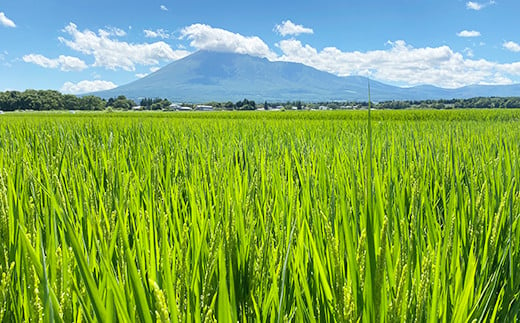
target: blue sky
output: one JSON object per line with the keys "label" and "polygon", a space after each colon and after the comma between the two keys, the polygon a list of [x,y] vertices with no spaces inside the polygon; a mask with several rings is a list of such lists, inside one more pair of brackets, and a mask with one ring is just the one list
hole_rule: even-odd
{"label": "blue sky", "polygon": [[171,62],[198,50],[210,50],[238,52],[275,60],[299,62],[339,75],[364,75],[389,84],[404,86],[428,84],[451,88],[474,84],[503,84],[520,83],[520,35],[517,22],[520,5],[519,0],[473,1],[451,0],[385,0],[352,1],[346,0],[302,1],[202,1],[152,0],[148,1],[48,0],[5,0],[0,5],[0,90],[55,89],[67,93],[79,93],[110,88],[133,81]]}

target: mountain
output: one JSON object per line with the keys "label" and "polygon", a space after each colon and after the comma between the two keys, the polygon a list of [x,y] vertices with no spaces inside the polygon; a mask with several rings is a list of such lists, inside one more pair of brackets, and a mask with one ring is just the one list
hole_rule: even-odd
{"label": "mountain", "polygon": [[[122,95],[134,99],[149,97],[167,98],[171,101],[180,102],[238,101],[245,98],[259,102],[264,101],[278,102],[300,100],[308,102],[341,100],[346,101],[368,101],[367,78],[358,76],[340,77],[299,63],[281,62],[272,62],[266,59],[240,54],[203,51],[199,51],[191,55],[176,61],[145,77],[125,85],[106,91],[98,92],[93,94],[106,98]],[[439,99],[464,98],[480,96],[520,96],[520,85],[498,86],[470,86],[457,89],[445,89],[427,85],[407,88],[393,86],[370,80],[372,101]]]}

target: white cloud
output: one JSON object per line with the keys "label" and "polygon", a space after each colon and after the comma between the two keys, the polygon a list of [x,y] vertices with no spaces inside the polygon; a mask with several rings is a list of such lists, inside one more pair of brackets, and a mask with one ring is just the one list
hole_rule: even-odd
{"label": "white cloud", "polygon": [[282,24],[276,25],[274,29],[274,30],[282,36],[293,35],[295,36],[301,34],[312,34],[314,33],[313,29],[304,27],[303,25],[297,25],[292,22],[293,21],[287,20],[282,22]]}
{"label": "white cloud", "polygon": [[162,29],[158,29],[154,31],[152,30],[144,30],[145,37],[148,38],[154,38],[169,39],[170,37],[170,33],[166,30]]}
{"label": "white cloud", "polygon": [[517,43],[512,41],[507,41],[509,42],[504,42],[503,47],[508,50],[514,52],[520,52],[520,44]]}
{"label": "white cloud", "polygon": [[467,37],[465,38],[472,37],[477,37],[481,36],[481,33],[477,31],[473,30],[464,30],[458,33],[457,32],[457,36],[462,37]]}
{"label": "white cloud", "polygon": [[10,67],[12,66],[11,63],[7,62],[6,59],[6,58],[8,55],[9,54],[8,51],[4,50],[3,53],[0,53],[0,61],[1,65],[6,67]]}
{"label": "white cloud", "polygon": [[36,54],[28,54],[30,55],[26,55],[22,58],[24,62],[28,63],[32,63],[40,66],[46,68],[58,68],[59,66],[59,60],[57,59],[50,59],[42,55]]}
{"label": "white cloud", "polygon": [[465,53],[467,57],[473,58],[474,57],[474,53],[472,49],[467,47],[467,48],[464,49],[464,53]]}
{"label": "white cloud", "polygon": [[465,59],[462,53],[454,52],[449,46],[415,48],[400,40],[393,42],[388,42],[389,49],[363,52],[344,52],[334,47],[327,47],[320,51],[297,40],[281,40],[277,45],[284,54],[277,59],[284,61],[299,62],[340,76],[357,75],[369,76],[380,81],[410,86],[411,85],[430,84],[443,87],[452,88],[475,84],[507,84],[511,82],[510,76],[520,76],[520,63],[510,64],[500,64],[481,59],[482,60]]}
{"label": "white cloud", "polygon": [[46,68],[53,68],[51,69],[59,68],[63,71],[81,71],[87,68],[86,63],[80,59],[76,57],[67,56],[61,55],[56,59],[51,59],[39,54],[31,54],[23,56],[22,60],[27,63],[32,63],[40,66]]}
{"label": "white cloud", "polygon": [[63,93],[74,94],[78,94],[94,92],[98,91],[107,90],[117,87],[117,85],[109,81],[104,81],[100,80],[92,81],[85,80],[77,83],[67,82],[61,87],[60,91]]}
{"label": "white cloud", "polygon": [[162,11],[168,11],[168,9],[165,5],[161,5],[160,8]]}
{"label": "white cloud", "polygon": [[170,61],[179,59],[190,54],[190,52],[183,50],[173,50],[169,45],[162,41],[153,43],[134,44],[120,41],[111,38],[112,32],[104,30],[97,33],[88,30],[80,31],[75,24],[71,23],[62,30],[72,38],[59,37],[60,41],[70,48],[84,54],[93,56],[95,60],[93,66],[102,67],[113,70],[122,69],[128,71],[135,71],[135,64],[144,65],[156,65],[161,61]]}
{"label": "white cloud", "polygon": [[5,12],[0,12],[0,25],[2,25],[6,27],[15,28],[16,26],[16,24],[3,13]]}
{"label": "white cloud", "polygon": [[63,71],[80,71],[86,69],[87,67],[86,63],[80,59],[76,57],[75,57],[60,55],[58,59],[60,64],[60,69]]}
{"label": "white cloud", "polygon": [[499,67],[499,71],[507,74],[516,75],[520,75],[520,62],[515,62],[513,63],[505,64],[501,64]]}
{"label": "white cloud", "polygon": [[248,54],[253,56],[264,57],[270,59],[276,58],[276,54],[271,51],[268,46],[263,40],[256,36],[245,36],[222,29],[218,28],[214,28],[208,25],[202,24],[194,24],[181,29],[181,39],[187,39],[191,41],[190,46],[200,50],[207,50],[221,52],[230,52],[242,54]]}
{"label": "white cloud", "polygon": [[145,37],[150,38],[155,38],[159,37],[157,32],[150,30],[144,30]]}
{"label": "white cloud", "polygon": [[484,6],[484,5],[479,3],[470,1],[466,3],[466,7],[467,9],[476,10],[481,10]]}
{"label": "white cloud", "polygon": [[148,75],[147,73],[139,73],[134,75],[136,75],[136,77],[141,78],[142,78]]}
{"label": "white cloud", "polygon": [[152,73],[157,71],[161,68],[159,67],[151,67],[150,70]]}
{"label": "white cloud", "polygon": [[496,85],[498,84],[503,85],[507,85],[514,84],[514,83],[510,78],[506,77],[502,74],[498,72],[491,78],[491,80],[490,81],[486,81],[479,83],[482,85]]}
{"label": "white cloud", "polygon": [[466,3],[466,8],[470,10],[474,10],[477,11],[481,10],[486,7],[490,5],[494,5],[496,2],[493,0],[490,1],[486,3],[481,3],[470,1]]}
{"label": "white cloud", "polygon": [[104,29],[99,29],[98,32],[100,36],[107,37],[114,36],[121,37],[126,36],[126,32],[123,30],[119,28],[109,26]]}

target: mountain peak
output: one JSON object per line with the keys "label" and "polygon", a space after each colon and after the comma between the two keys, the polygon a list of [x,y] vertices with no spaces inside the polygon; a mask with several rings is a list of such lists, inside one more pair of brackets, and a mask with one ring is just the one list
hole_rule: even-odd
{"label": "mountain peak", "polygon": [[[167,98],[173,101],[182,102],[236,101],[246,98],[257,101],[283,102],[299,100],[308,102],[325,101],[367,101],[367,78],[359,76],[340,77],[302,64],[278,61],[274,62],[264,58],[243,54],[227,52],[201,50],[174,62],[143,78],[111,90],[95,93],[106,98],[121,95],[134,99],[149,97]],[[505,87],[472,87],[450,90],[429,86],[402,88],[371,81],[371,92],[373,101],[436,99],[481,96],[503,96],[519,94],[520,85]],[[472,95],[478,91],[484,91],[479,95]]]}

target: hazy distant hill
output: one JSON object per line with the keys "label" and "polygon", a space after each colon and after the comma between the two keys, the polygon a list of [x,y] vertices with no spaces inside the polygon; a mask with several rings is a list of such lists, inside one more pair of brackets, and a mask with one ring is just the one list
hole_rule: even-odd
{"label": "hazy distant hill", "polygon": [[[174,62],[143,78],[111,90],[94,93],[105,98],[123,95],[135,99],[146,97],[159,97],[181,102],[236,101],[246,98],[257,101],[286,101],[290,100],[315,101],[345,100],[354,101],[368,101],[367,78],[358,76],[340,77],[302,64],[283,62],[272,62],[266,59],[239,54],[201,51]],[[409,88],[402,88],[388,85],[371,80],[371,93],[373,101],[464,98],[480,96],[520,96],[520,85],[500,86],[472,86],[456,89],[444,89],[432,86],[421,86]]]}

